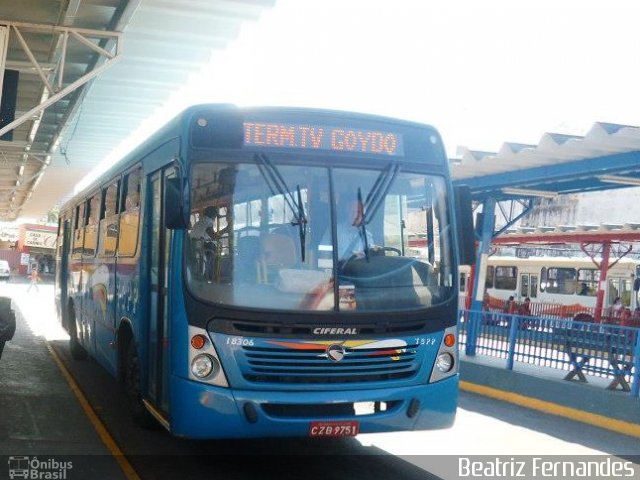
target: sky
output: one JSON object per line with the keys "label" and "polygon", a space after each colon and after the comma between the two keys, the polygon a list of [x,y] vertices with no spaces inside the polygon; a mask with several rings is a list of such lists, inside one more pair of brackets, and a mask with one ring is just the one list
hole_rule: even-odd
{"label": "sky", "polygon": [[255,22],[246,22],[237,40],[221,51],[213,52],[210,65],[191,77],[191,81],[111,156],[119,157],[188,104],[217,101],[242,105],[280,105],[317,107],[373,113],[431,124],[441,131],[449,157],[456,157],[458,145],[482,151],[497,151],[504,141],[537,145],[544,132],[584,135],[595,121],[640,125],[640,37],[637,33],[640,2],[623,0],[475,0],[279,0]]}

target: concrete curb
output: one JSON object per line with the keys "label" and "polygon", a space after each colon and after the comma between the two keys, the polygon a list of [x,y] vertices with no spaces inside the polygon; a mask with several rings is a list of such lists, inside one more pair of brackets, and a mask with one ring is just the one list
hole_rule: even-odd
{"label": "concrete curb", "polygon": [[461,389],[522,406],[546,413],[560,416],[628,435],[640,438],[640,399],[631,397],[628,393],[608,390],[590,385],[578,384],[562,380],[542,378],[504,369],[463,360],[460,369]]}

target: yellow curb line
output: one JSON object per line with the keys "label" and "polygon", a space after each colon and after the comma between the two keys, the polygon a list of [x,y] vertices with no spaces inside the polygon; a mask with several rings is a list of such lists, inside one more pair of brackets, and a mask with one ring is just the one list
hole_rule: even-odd
{"label": "yellow curb line", "polygon": [[47,348],[76,397],[85,413],[93,425],[100,438],[117,462],[128,480],[141,480],[135,471],[104,425],[98,417],[78,385],[58,355],[48,343]]}
{"label": "yellow curb line", "polygon": [[640,424],[633,423],[610,418],[605,416],[584,411],[550,402],[529,397],[511,392],[501,390],[465,381],[460,381],[460,389],[478,394],[546,413],[567,418],[616,432],[640,438]]}

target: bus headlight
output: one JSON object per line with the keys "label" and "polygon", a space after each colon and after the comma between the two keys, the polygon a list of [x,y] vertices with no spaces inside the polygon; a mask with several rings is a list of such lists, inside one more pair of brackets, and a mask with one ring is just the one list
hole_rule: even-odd
{"label": "bus headlight", "polygon": [[194,357],[191,363],[191,371],[194,376],[200,379],[203,379],[209,377],[219,369],[219,365],[217,361],[209,355],[205,354],[201,354]]}
{"label": "bus headlight", "polygon": [[445,329],[444,334],[433,364],[429,383],[437,382],[456,375],[458,370],[458,365],[457,326],[453,326]]}
{"label": "bus headlight", "polygon": [[436,366],[441,372],[446,373],[452,369],[454,365],[454,360],[451,354],[447,353],[443,353],[438,356],[436,362]]}
{"label": "bus headlight", "polygon": [[201,328],[190,325],[188,327],[188,360],[185,366],[187,370],[189,379],[220,387],[228,388],[229,386],[224,371],[223,364],[207,331]]}

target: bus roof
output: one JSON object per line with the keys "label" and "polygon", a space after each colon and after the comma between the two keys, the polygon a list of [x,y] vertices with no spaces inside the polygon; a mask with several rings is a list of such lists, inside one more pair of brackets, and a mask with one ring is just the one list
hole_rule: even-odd
{"label": "bus roof", "polygon": [[[257,107],[241,107],[231,104],[195,104],[184,109],[107,170],[88,186],[65,203],[63,210],[71,203],[76,203],[78,198],[82,198],[103,185],[119,172],[124,171],[131,167],[147,153],[166,141],[169,136],[186,133],[190,119],[198,113],[221,114],[239,114],[241,118],[254,116],[303,118],[312,117],[317,121],[327,120],[334,121],[347,118],[351,121],[395,125],[402,128],[420,129],[436,136],[438,142],[442,147],[442,141],[436,129],[429,125],[395,118],[363,113],[315,108],[263,106]],[[447,156],[443,157],[444,166],[448,169]],[[444,155],[444,146],[442,150]]]}

